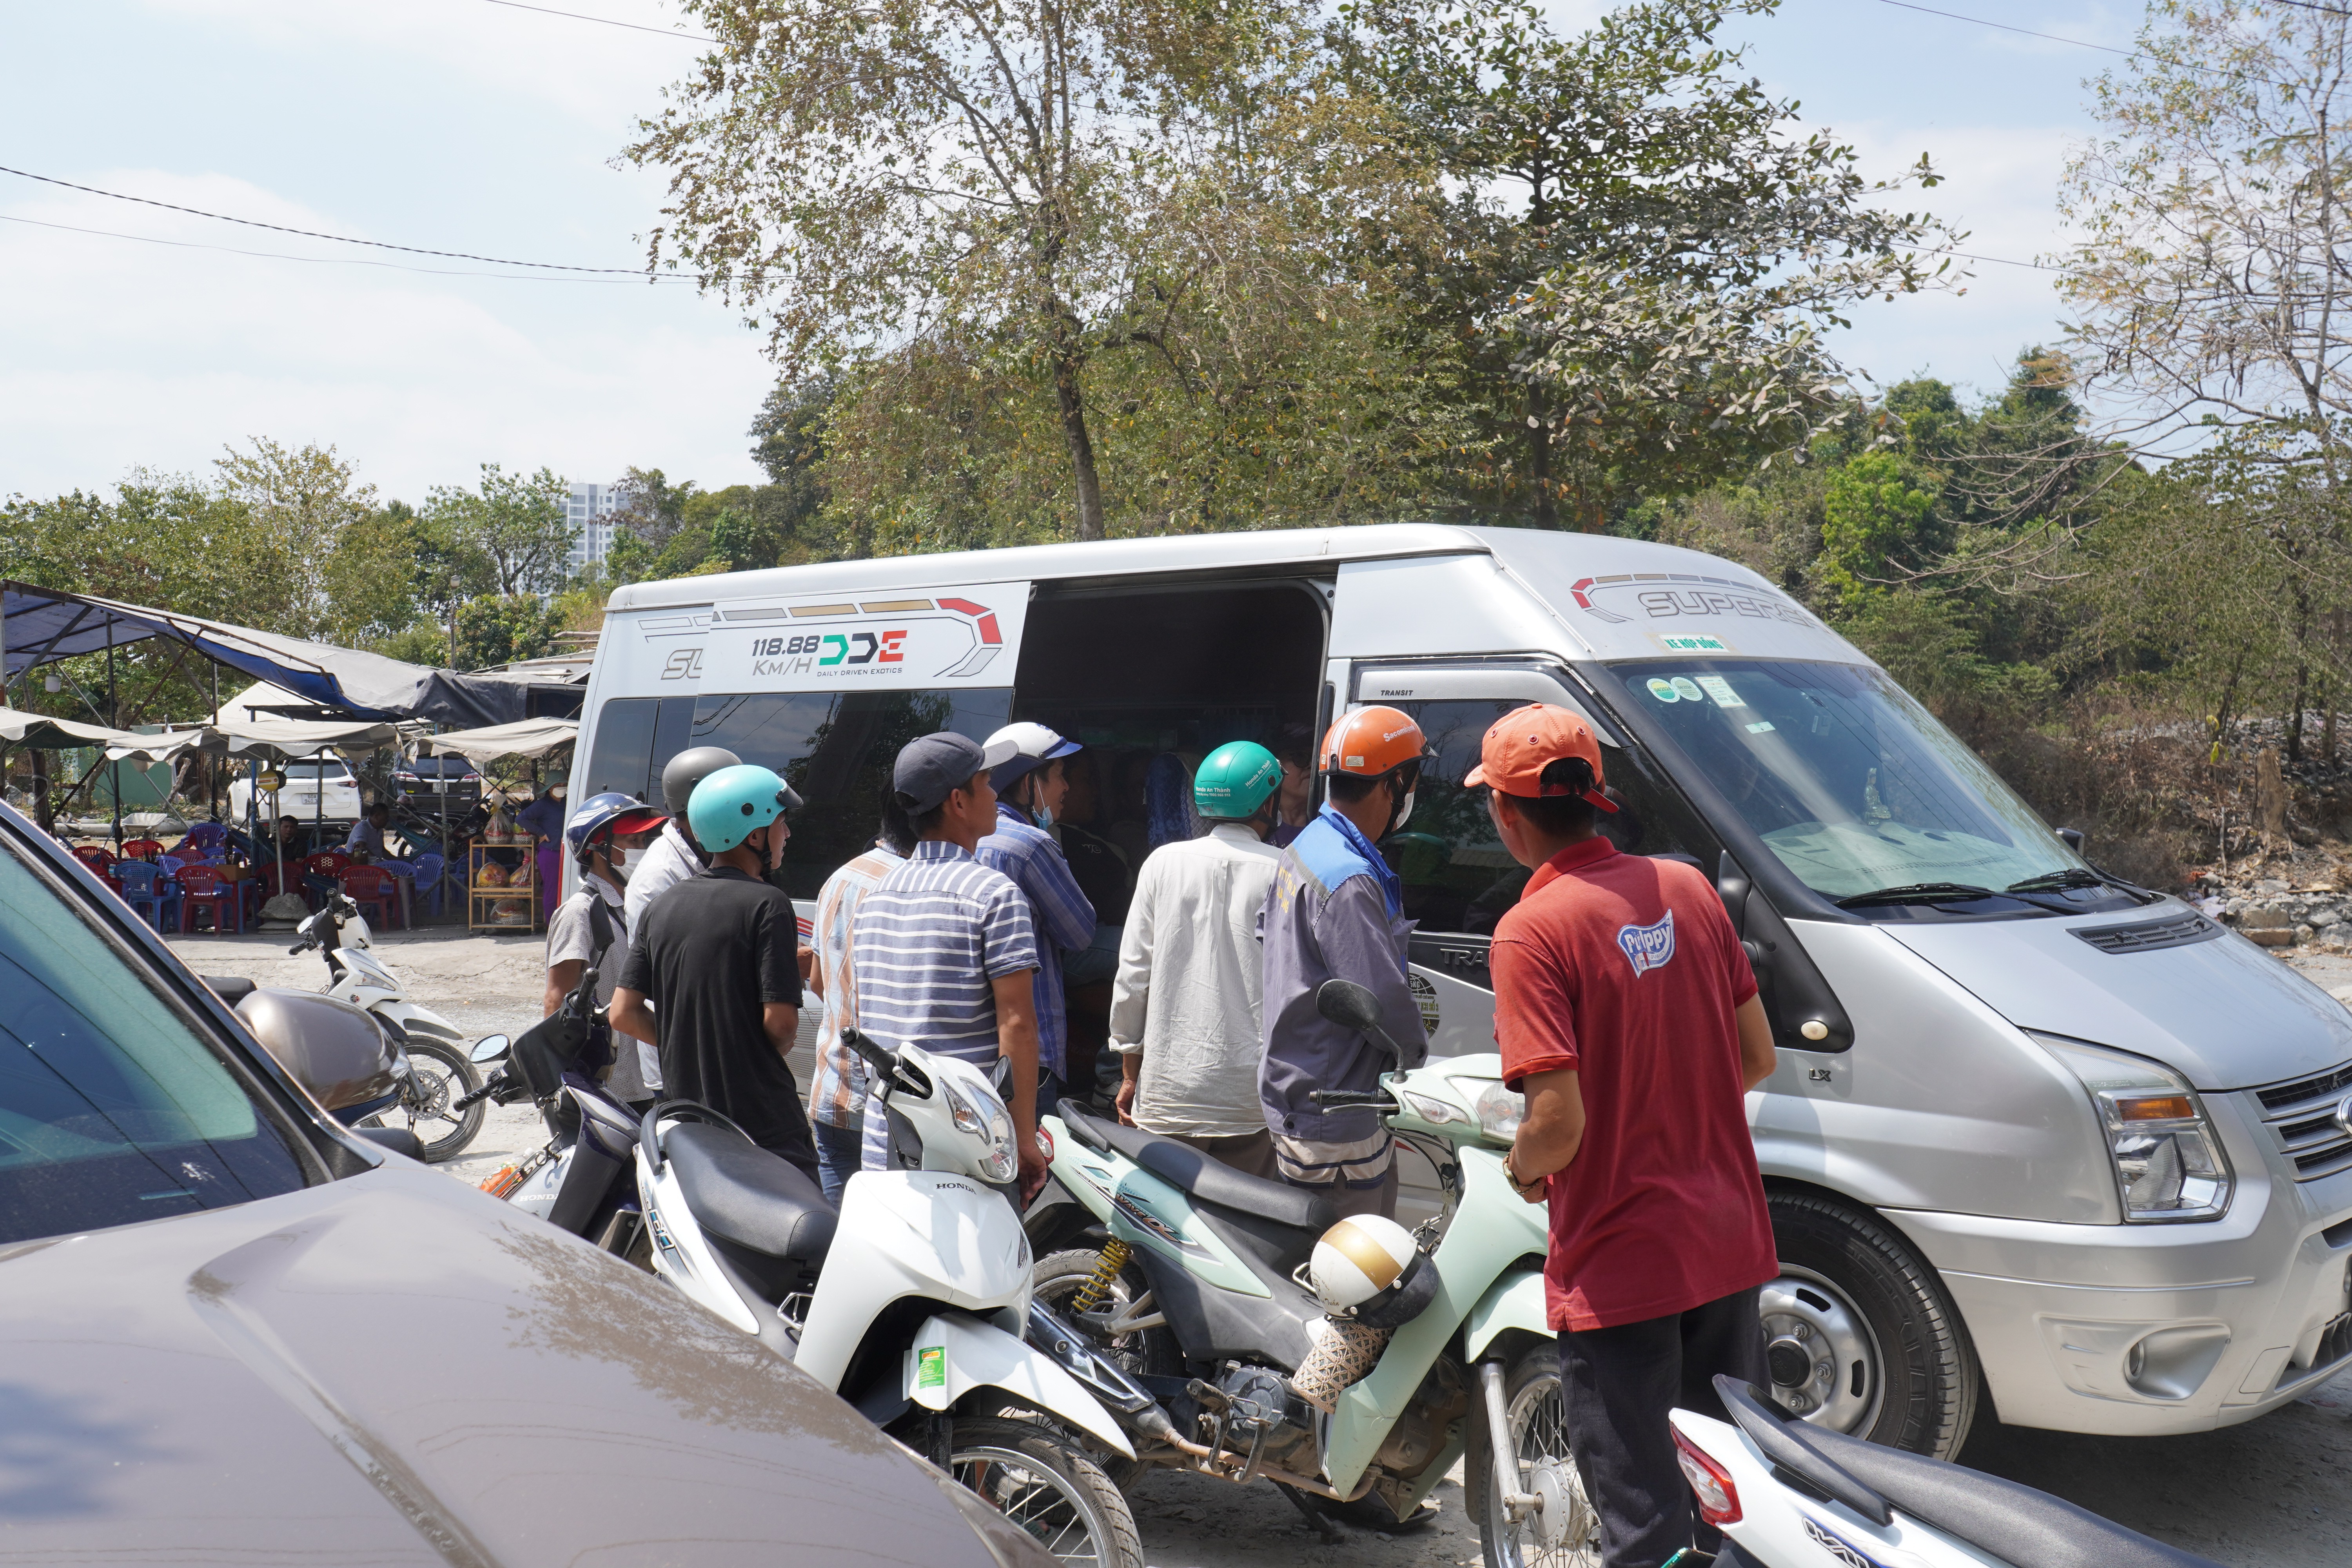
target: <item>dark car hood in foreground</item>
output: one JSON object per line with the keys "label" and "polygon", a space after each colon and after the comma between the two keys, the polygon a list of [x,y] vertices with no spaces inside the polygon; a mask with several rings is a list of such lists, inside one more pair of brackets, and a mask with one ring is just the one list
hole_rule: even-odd
{"label": "dark car hood in foreground", "polygon": [[996,1560],[931,1473],[802,1373],[646,1275],[440,1174],[396,1158],[372,1173],[247,1205],[0,1251],[0,1560],[9,1563],[371,1564],[840,1564],[990,1567]]}

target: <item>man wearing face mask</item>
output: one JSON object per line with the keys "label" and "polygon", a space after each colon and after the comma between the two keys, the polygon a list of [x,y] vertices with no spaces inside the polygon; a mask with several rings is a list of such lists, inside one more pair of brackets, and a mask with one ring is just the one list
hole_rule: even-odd
{"label": "man wearing face mask", "polygon": [[1043,724],[1024,722],[1006,726],[989,737],[988,750],[1010,743],[1015,754],[991,771],[991,785],[997,795],[995,830],[979,842],[974,855],[981,864],[1011,878],[1030,903],[1040,961],[1034,984],[1040,1076],[1038,1111],[1050,1112],[1066,1085],[1067,1024],[1061,952],[1086,949],[1093,941],[1097,921],[1094,906],[1078,885],[1060,846],[1048,830],[1067,792],[1064,760],[1082,748]]}
{"label": "man wearing face mask", "polygon": [[782,778],[763,766],[738,765],[709,773],[695,785],[688,807],[695,840],[711,858],[708,869],[670,888],[646,913],[621,973],[610,1012],[613,1028],[657,1047],[665,1094],[709,1105],[734,1121],[752,1141],[797,1166],[814,1186],[820,1180],[816,1153],[786,1056],[793,1046],[802,995],[796,922],[791,900],[763,879],[780,861],[787,833],[782,819],[790,795]]}
{"label": "man wearing face mask", "polygon": [[[568,824],[564,837],[580,870],[579,889],[560,905],[549,923],[542,1016],[555,1014],[591,965],[599,973],[593,1001],[600,1006],[611,1002],[628,948],[624,891],[633,860],[667,816],[621,792],[605,792],[583,802]],[[618,1041],[605,1085],[615,1097],[641,1110],[650,1104],[656,1088],[644,1079],[637,1041]],[[606,1027],[592,1027],[590,1059],[601,1057],[610,1041]]]}
{"label": "man wearing face mask", "polygon": [[[1327,733],[1317,765],[1327,780],[1328,802],[1283,852],[1257,927],[1263,949],[1264,1058],[1259,1073],[1260,1096],[1283,1180],[1326,1193],[1341,1214],[1395,1214],[1398,1181],[1392,1141],[1369,1107],[1322,1109],[1307,1098],[1314,1090],[1374,1090],[1381,1072],[1421,1066],[1427,1038],[1405,973],[1406,942],[1414,922],[1402,915],[1402,885],[1376,846],[1407,821],[1428,747],[1415,721],[1393,708],[1371,707],[1344,714]],[[1317,988],[1334,977],[1368,986],[1379,1002],[1385,1029],[1411,1058],[1400,1062],[1356,1030],[1324,1020],[1317,1008]]]}

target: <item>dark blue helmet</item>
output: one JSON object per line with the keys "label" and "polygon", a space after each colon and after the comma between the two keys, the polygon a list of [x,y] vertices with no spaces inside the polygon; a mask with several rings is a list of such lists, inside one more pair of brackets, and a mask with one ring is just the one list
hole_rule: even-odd
{"label": "dark blue helmet", "polygon": [[565,841],[576,857],[584,855],[595,842],[612,834],[633,834],[648,832],[667,820],[667,814],[623,792],[610,791],[598,794],[581,803],[571,815],[565,829]]}

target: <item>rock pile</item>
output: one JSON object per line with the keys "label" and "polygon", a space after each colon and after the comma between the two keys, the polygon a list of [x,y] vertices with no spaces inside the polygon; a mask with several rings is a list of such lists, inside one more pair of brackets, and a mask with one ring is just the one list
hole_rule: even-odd
{"label": "rock pile", "polygon": [[2298,887],[2278,878],[2259,878],[2238,887],[2216,886],[2219,879],[2209,874],[2200,881],[2200,907],[2259,944],[2273,948],[2294,947],[2333,953],[2352,952],[2352,894],[2331,883]]}

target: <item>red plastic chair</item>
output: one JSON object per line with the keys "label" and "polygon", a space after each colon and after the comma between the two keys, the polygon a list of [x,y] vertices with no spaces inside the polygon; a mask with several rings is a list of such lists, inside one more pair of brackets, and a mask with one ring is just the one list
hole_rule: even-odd
{"label": "red plastic chair", "polygon": [[72,855],[101,877],[110,875],[116,859],[114,855],[102,847],[95,846],[78,846],[71,850]]}
{"label": "red plastic chair", "polygon": [[310,855],[304,864],[309,874],[331,879],[340,879],[355,863],[351,856],[341,850],[322,850]]}
{"label": "red plastic chair", "polygon": [[209,910],[212,915],[212,929],[216,935],[226,931],[243,931],[242,895],[235,883],[225,881],[215,868],[194,864],[184,867],[175,877],[182,889],[179,928],[184,933],[194,930],[194,917],[199,911]]}
{"label": "red plastic chair", "polygon": [[153,861],[164,852],[164,846],[158,840],[152,838],[142,838],[129,841],[123,846],[123,854],[125,858]]}
{"label": "red plastic chair", "polygon": [[399,923],[400,904],[396,881],[392,874],[375,867],[352,865],[341,874],[341,888],[376,929],[390,929]]}

